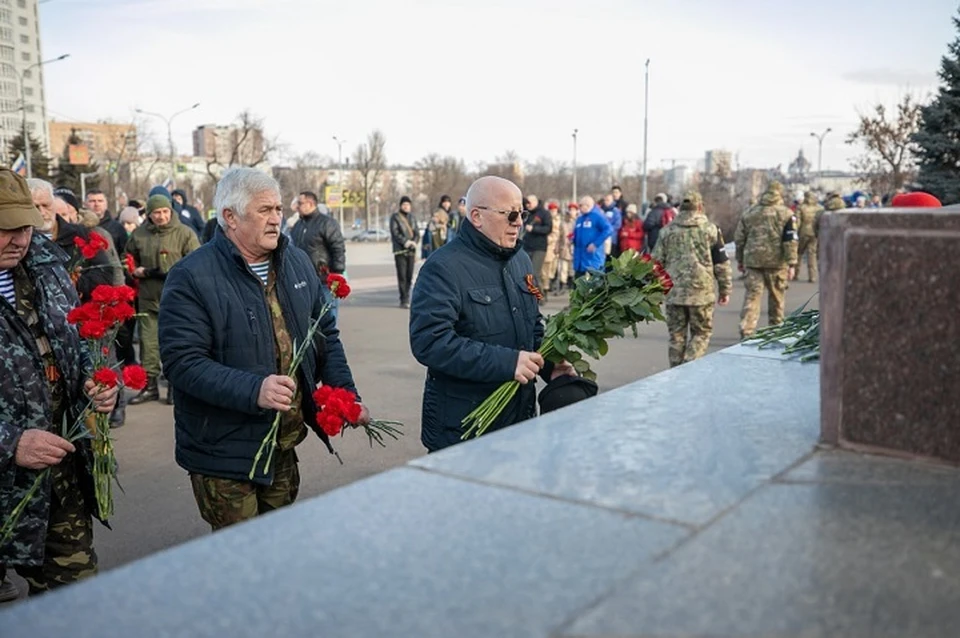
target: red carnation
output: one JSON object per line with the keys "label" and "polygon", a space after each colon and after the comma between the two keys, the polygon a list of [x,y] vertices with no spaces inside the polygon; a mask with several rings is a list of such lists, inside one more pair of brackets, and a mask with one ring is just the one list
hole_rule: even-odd
{"label": "red carnation", "polygon": [[129,365],[123,368],[123,382],[124,386],[132,390],[141,390],[147,385],[147,375],[145,369],[138,365]]}
{"label": "red carnation", "polygon": [[329,437],[337,436],[341,432],[343,425],[343,419],[336,415],[325,411],[324,411],[317,414],[317,423],[325,434]]}
{"label": "red carnation", "polygon": [[135,313],[133,306],[125,302],[121,302],[113,306],[113,318],[118,322],[122,323],[134,317]]}
{"label": "red carnation", "polygon": [[102,304],[107,304],[113,302],[115,299],[114,287],[109,285],[99,285],[94,288],[91,294],[92,301]]}
{"label": "red carnation", "polygon": [[346,421],[352,424],[357,424],[360,419],[362,412],[362,406],[358,403],[354,402],[347,406],[344,415]]}
{"label": "red carnation", "polygon": [[86,339],[91,339],[98,340],[103,338],[111,327],[111,322],[99,320],[88,320],[81,323],[79,327],[79,332],[80,336]]}
{"label": "red carnation", "polygon": [[317,389],[313,394],[314,403],[321,408],[325,405],[332,393],[333,389],[332,387],[324,385]]}
{"label": "red carnation", "polygon": [[87,242],[81,236],[76,236],[73,238],[73,242],[76,247],[82,249],[87,246]]}
{"label": "red carnation", "polygon": [[136,292],[132,287],[124,285],[114,287],[116,301],[119,302],[133,303],[136,297]]}
{"label": "red carnation", "polygon": [[647,254],[643,254],[640,259],[644,262],[648,262],[652,261],[652,259],[651,255]]}
{"label": "red carnation", "polygon": [[127,270],[131,275],[136,269],[136,264],[133,255],[129,253],[126,253],[124,259]]}
{"label": "red carnation", "polygon": [[99,385],[108,388],[112,388],[116,386],[118,381],[118,375],[112,368],[101,368],[96,370],[93,376],[93,380]]}
{"label": "red carnation", "polygon": [[350,294],[351,290],[345,278],[339,274],[332,273],[327,276],[326,281],[327,286],[335,296],[340,299],[346,298]]}
{"label": "red carnation", "polygon": [[109,347],[105,346],[104,346],[101,351],[104,356],[110,355],[109,354],[110,350]]}

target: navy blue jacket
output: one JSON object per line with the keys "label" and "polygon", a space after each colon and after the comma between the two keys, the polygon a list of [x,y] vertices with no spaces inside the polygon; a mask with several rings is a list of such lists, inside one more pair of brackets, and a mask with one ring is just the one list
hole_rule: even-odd
{"label": "navy blue jacket", "polygon": [[[430,452],[461,442],[461,420],[503,383],[513,379],[520,350],[535,351],[542,341],[544,326],[536,298],[527,288],[525,277],[534,272],[530,258],[518,245],[512,249],[500,248],[480,233],[468,220],[464,220],[455,240],[439,248],[421,268],[413,293],[410,314],[410,343],[415,358],[428,368],[422,407],[422,442]],[[535,385],[530,383],[523,386],[491,431],[535,416]]]}
{"label": "navy blue jacket", "polygon": [[[212,240],[177,263],[167,275],[159,310],[159,341],[163,369],[174,390],[175,407],[176,459],[179,465],[192,473],[246,481],[255,455],[277,412],[259,408],[257,401],[262,382],[269,375],[287,372],[277,370],[277,357],[272,322],[262,283],[224,233],[218,231]],[[271,264],[277,274],[277,292],[288,331],[297,344],[303,342],[313,317],[317,317],[329,296],[308,256],[281,236]],[[330,446],[326,436],[316,427],[312,390],[319,382],[356,391],[333,314],[328,312],[314,340],[314,350],[305,357],[296,379],[303,395],[302,405],[305,422]],[[255,476],[255,483],[271,484],[272,474]]]}

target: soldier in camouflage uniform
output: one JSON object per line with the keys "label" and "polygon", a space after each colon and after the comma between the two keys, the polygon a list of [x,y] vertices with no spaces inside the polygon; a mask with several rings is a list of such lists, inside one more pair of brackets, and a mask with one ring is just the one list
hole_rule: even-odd
{"label": "soldier in camouflage uniform", "polygon": [[820,216],[824,209],[819,205],[816,195],[813,191],[808,191],[805,195],[804,201],[798,208],[797,214],[799,227],[798,265],[794,274],[793,281],[799,278],[800,262],[805,254],[807,255],[809,282],[815,283],[818,279],[818,248],[817,227]]}
{"label": "soldier in camouflage uniform", "polygon": [[[271,177],[251,168],[232,168],[221,177],[214,200],[221,231],[201,249],[188,254],[168,272],[159,309],[159,339],[162,364],[175,396],[176,462],[189,473],[193,491],[201,516],[214,531],[290,504],[297,498],[300,480],[295,449],[307,436],[309,425],[332,452],[328,438],[318,426],[311,392],[320,383],[357,392],[333,314],[329,309],[330,293],[310,258],[280,233],[282,209],[278,183]],[[320,325],[296,374],[288,375],[296,344],[304,344],[310,323],[321,316]],[[275,450],[268,469],[265,454],[254,467],[255,457],[279,412],[280,418]],[[369,421],[369,412],[364,407],[359,422]]]}
{"label": "soldier in camouflage uniform", "polygon": [[[714,304],[727,305],[732,288],[732,273],[721,231],[705,217],[700,193],[688,193],[682,202],[679,214],[673,222],[662,230],[653,252],[653,258],[661,262],[675,284],[666,299],[666,319],[670,337],[668,354],[671,367],[697,359],[706,353],[712,335]],[[719,284],[719,302],[715,289]]]}
{"label": "soldier in camouflage uniform", "polygon": [[27,505],[10,538],[0,546],[0,564],[15,568],[26,580],[32,593],[42,592],[96,574],[97,560],[93,546],[92,515],[96,508],[92,478],[92,453],[87,438],[72,444],[58,435],[64,422],[74,423],[88,403],[88,395],[93,395],[97,411],[109,413],[116,402],[116,388],[97,394],[90,376],[88,352],[75,327],[66,321],[66,314],[80,302],[65,267],[68,257],[61,249],[34,229],[43,227],[44,220],[34,206],[26,181],[7,169],[0,169],[0,353],[0,379],[0,480],[5,487],[0,492],[0,517],[5,521],[28,492],[41,470],[52,468]]}
{"label": "soldier in camouflage uniform", "polygon": [[762,196],[758,205],[751,207],[740,219],[735,232],[736,254],[739,269],[745,272],[746,294],[740,320],[740,335],[742,340],[753,335],[759,319],[761,299],[765,288],[768,292],[768,314],[770,326],[782,323],[784,315],[784,296],[788,279],[793,276],[797,260],[797,237],[795,217],[790,209],[783,205],[782,188],[778,182],[774,182]]}
{"label": "soldier in camouflage uniform", "polygon": [[818,237],[819,229],[820,219],[824,212],[831,211],[842,210],[846,208],[846,204],[841,196],[835,193],[829,193],[825,201],[824,207],[819,210],[815,218],[814,229]]}

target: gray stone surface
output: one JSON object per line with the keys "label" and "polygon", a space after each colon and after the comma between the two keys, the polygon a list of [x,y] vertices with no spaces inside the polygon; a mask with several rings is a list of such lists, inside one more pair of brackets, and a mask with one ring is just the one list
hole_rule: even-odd
{"label": "gray stone surface", "polygon": [[685,536],[685,529],[608,511],[437,476],[415,469],[398,469],[105,574],[97,578],[0,612],[0,637],[188,637],[195,638],[356,636],[545,636],[612,585]]}
{"label": "gray stone surface", "polygon": [[721,352],[547,415],[539,419],[414,461],[415,465],[450,474],[693,525],[704,524],[759,486],[812,451],[819,430],[818,367],[762,357],[729,356]]}
{"label": "gray stone surface", "polygon": [[840,450],[824,450],[809,460],[784,475],[781,480],[785,482],[812,483],[831,483],[892,485],[941,485],[945,487],[952,486],[960,497],[960,473],[953,467],[926,462],[911,461],[875,455],[870,455]]}
{"label": "gray stone surface", "polygon": [[723,636],[871,637],[956,637],[960,619],[960,510],[955,486],[913,485],[898,486],[829,484],[768,486],[706,531],[642,573],[561,633],[566,636],[680,636],[691,638]]}

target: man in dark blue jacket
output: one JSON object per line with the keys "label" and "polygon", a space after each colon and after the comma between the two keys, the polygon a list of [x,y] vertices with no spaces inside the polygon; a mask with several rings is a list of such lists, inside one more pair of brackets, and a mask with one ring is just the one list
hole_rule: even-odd
{"label": "man in dark blue jacket", "polygon": [[[294,447],[307,437],[306,424],[312,427],[331,450],[328,439],[316,425],[316,408],[310,395],[318,383],[357,392],[329,303],[329,295],[308,256],[280,233],[282,207],[278,183],[268,175],[250,168],[229,169],[218,184],[214,204],[222,230],[210,242],[176,264],[167,277],[159,312],[159,337],[163,367],[175,393],[176,462],[188,471],[201,515],[215,530],[294,502],[300,479]],[[279,411],[281,415],[276,450],[269,468],[261,458],[252,481],[248,480],[255,456]],[[322,315],[321,325],[295,377],[287,376],[295,344],[303,344],[312,321]],[[360,422],[370,420],[365,407]]]}
{"label": "man in dark blue jacket", "polygon": [[411,349],[417,360],[428,368],[423,399],[421,440],[430,453],[460,442],[463,431],[461,421],[502,383],[515,379],[523,386],[490,430],[495,430],[535,416],[535,379],[539,373],[546,380],[574,372],[569,364],[551,366],[537,352],[545,327],[538,307],[533,266],[528,255],[520,247],[517,240],[524,221],[521,192],[515,184],[499,177],[487,176],[475,181],[467,193],[467,215],[455,240],[439,249],[422,267],[413,293],[410,326]]}

